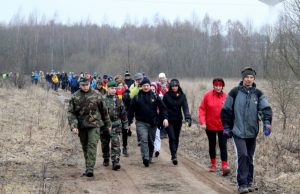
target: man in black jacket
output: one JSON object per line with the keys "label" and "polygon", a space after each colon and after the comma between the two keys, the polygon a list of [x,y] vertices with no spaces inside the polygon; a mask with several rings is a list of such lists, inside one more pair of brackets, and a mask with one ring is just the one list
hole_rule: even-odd
{"label": "man in black jacket", "polygon": [[151,161],[154,149],[154,142],[156,130],[160,120],[160,117],[163,118],[163,123],[162,123],[164,127],[168,127],[168,115],[166,107],[160,98],[150,90],[150,81],[148,78],[144,78],[142,82],[141,81],[142,88],[139,92],[131,101],[128,113],[128,120],[130,125],[133,121],[134,116],[136,120],[136,127],[138,138],[141,144],[141,152],[144,166],[148,167]]}

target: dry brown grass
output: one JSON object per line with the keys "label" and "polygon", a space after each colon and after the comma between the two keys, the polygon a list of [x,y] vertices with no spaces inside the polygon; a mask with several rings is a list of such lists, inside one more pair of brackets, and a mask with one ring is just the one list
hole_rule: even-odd
{"label": "dry brown grass", "polygon": [[74,142],[67,130],[66,121],[66,113],[64,108],[58,100],[56,96],[38,87],[31,86],[25,90],[20,90],[13,88],[0,88],[0,164],[0,193],[58,193],[60,186],[59,178],[52,175],[51,171],[57,167],[76,164],[75,155],[78,149],[74,149]]}
{"label": "dry brown grass", "polygon": [[[257,140],[257,146],[255,160],[255,180],[261,192],[274,193],[281,193],[285,192],[290,193],[300,193],[300,172],[300,131],[299,126],[300,122],[299,111],[299,99],[295,100],[292,105],[288,110],[289,115],[287,129],[283,131],[282,128],[283,124],[282,115],[279,109],[279,103],[274,93],[272,93],[271,84],[263,80],[256,80],[257,85],[268,97],[273,110],[273,130],[271,136],[267,138],[263,136],[262,131],[259,134]],[[201,130],[198,123],[198,108],[204,94],[206,92],[212,89],[212,79],[198,79],[196,80],[181,80],[181,85],[187,96],[190,109],[195,122],[195,124],[191,129],[187,128],[184,128],[181,138],[181,148],[189,155],[198,159],[203,164],[209,166],[208,142],[205,131]],[[235,159],[232,139],[228,141],[228,160],[232,169],[235,172]],[[224,91],[228,93],[230,89],[236,86],[240,80],[225,79],[226,85]],[[228,177],[234,185],[236,182],[235,174],[234,172]],[[299,95],[299,88],[295,88],[298,90],[293,95]],[[221,171],[217,173],[221,176]]]}

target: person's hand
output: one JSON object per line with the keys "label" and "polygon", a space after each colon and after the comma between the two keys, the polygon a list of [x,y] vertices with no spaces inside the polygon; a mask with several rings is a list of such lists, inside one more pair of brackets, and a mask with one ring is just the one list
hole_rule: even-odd
{"label": "person's hand", "polygon": [[127,133],[128,136],[131,136],[132,134],[132,132],[130,128],[128,128]]}
{"label": "person's hand", "polygon": [[169,124],[167,119],[164,119],[163,122],[163,127],[166,128],[167,128]]}
{"label": "person's hand", "polygon": [[77,135],[78,133],[79,135],[79,132],[77,128],[73,128],[72,131],[72,133]]}
{"label": "person's hand", "polygon": [[200,124],[200,128],[203,130],[206,130],[206,126],[207,125],[203,124],[201,126]]}
{"label": "person's hand", "polygon": [[188,123],[188,127],[191,127],[192,123],[192,120],[190,119],[186,119],[186,123]]}
{"label": "person's hand", "polygon": [[232,130],[228,128],[225,128],[223,131],[223,136],[227,139],[232,138]]}
{"label": "person's hand", "polygon": [[264,123],[263,131],[265,136],[269,136],[271,134],[272,126],[270,124],[266,123],[265,125]]}

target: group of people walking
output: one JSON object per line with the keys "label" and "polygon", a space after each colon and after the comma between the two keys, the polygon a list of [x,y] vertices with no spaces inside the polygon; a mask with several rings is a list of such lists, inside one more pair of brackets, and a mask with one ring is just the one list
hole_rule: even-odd
{"label": "group of people walking", "polygon": [[[169,149],[173,165],[178,165],[178,159],[177,154],[181,129],[184,120],[190,128],[192,124],[192,118],[189,111],[188,102],[178,79],[167,80],[165,73],[159,74],[159,82],[152,82],[143,73],[136,73],[133,80],[127,71],[124,76],[118,75],[111,79],[107,77],[97,77],[95,81],[88,75],[79,78],[79,89],[73,95],[69,103],[68,116],[71,131],[79,136],[84,154],[86,169],[83,175],[90,177],[94,176],[94,168],[96,160],[97,144],[100,138],[102,148],[103,166],[109,166],[111,158],[113,171],[121,168],[120,160],[122,139],[123,152],[124,156],[128,156],[127,139],[131,132],[130,128],[135,119],[138,144],[140,148],[142,162],[145,167],[149,167],[153,157],[158,157],[160,149],[160,131],[165,130],[169,140]],[[201,129],[205,130],[208,138],[210,162],[209,172],[215,172],[217,168],[216,145],[218,140],[220,150],[222,175],[227,176],[230,171],[227,159],[227,139],[233,137],[235,145],[236,155],[238,163],[237,172],[238,192],[245,193],[253,191],[253,175],[254,169],[253,160],[259,127],[258,122],[260,117],[264,125],[263,131],[266,136],[271,134],[272,110],[265,96],[256,86],[254,82],[256,74],[254,68],[248,67],[242,70],[242,82],[230,91],[228,95],[224,92],[225,82],[222,78],[215,78],[212,83],[213,89],[205,94],[199,106],[199,121]]]}

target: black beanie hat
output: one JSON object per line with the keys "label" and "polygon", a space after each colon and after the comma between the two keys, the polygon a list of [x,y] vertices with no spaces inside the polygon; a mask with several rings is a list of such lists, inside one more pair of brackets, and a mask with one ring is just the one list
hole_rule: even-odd
{"label": "black beanie hat", "polygon": [[149,79],[145,77],[144,77],[141,83],[140,84],[140,85],[149,84],[150,86],[151,83]]}
{"label": "black beanie hat", "polygon": [[171,87],[176,86],[180,86],[179,80],[177,79],[171,79],[169,85]]}
{"label": "black beanie hat", "polygon": [[245,67],[242,71],[241,73],[243,80],[245,76],[246,78],[247,75],[251,75],[255,77],[256,76],[256,72],[253,68],[249,67]]}

